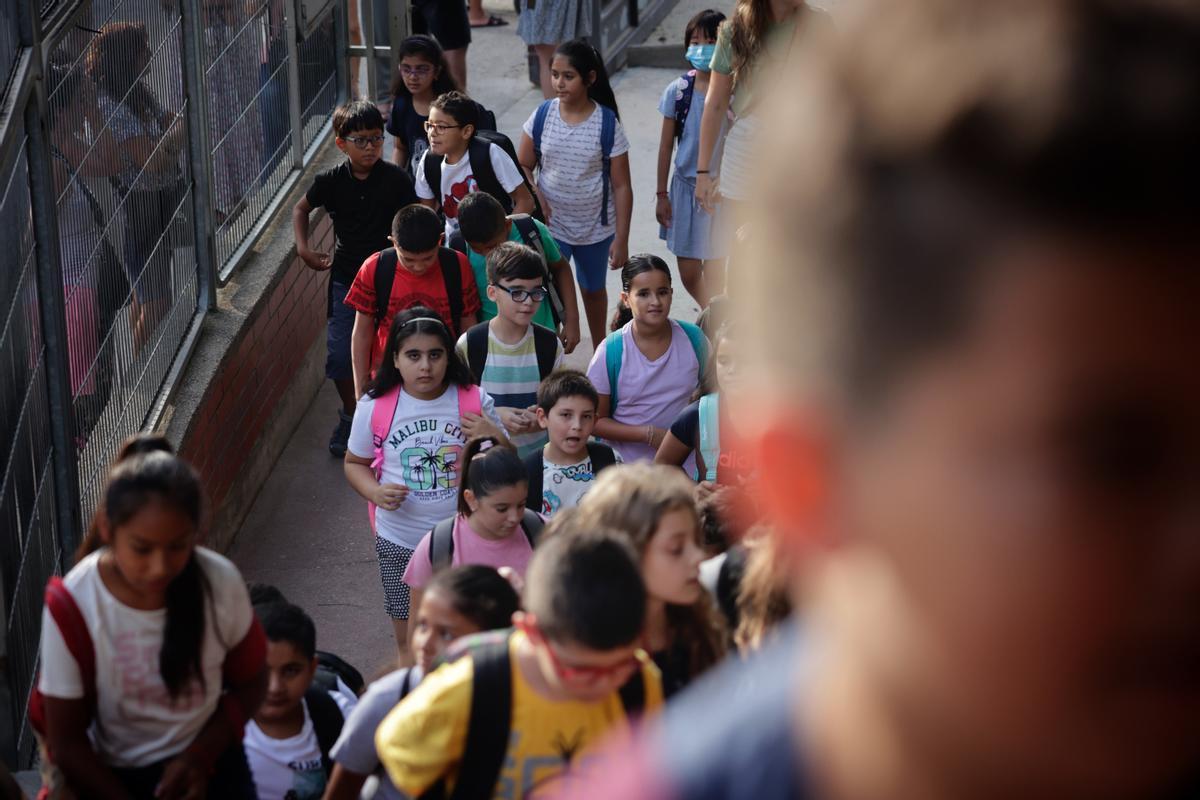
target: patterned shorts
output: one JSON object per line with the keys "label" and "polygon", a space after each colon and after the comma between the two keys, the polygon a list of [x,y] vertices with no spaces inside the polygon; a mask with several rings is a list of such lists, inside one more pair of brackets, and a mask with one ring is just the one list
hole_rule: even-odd
{"label": "patterned shorts", "polygon": [[385,609],[389,616],[395,619],[408,620],[410,612],[410,587],[402,580],[410,559],[414,551],[391,542],[380,536],[375,536],[375,543],[379,562],[381,579],[385,595]]}

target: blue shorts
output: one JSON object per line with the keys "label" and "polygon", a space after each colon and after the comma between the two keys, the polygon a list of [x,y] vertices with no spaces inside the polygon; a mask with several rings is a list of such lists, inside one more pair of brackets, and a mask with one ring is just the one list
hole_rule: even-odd
{"label": "blue shorts", "polygon": [[611,235],[602,241],[586,245],[574,245],[555,239],[563,258],[569,261],[574,258],[576,279],[582,291],[600,291],[606,288],[609,252],[616,235]]}
{"label": "blue shorts", "polygon": [[327,357],[325,369],[326,377],[332,380],[349,380],[353,378],[351,355],[351,341],[356,312],[343,303],[350,287],[331,278],[328,293]]}

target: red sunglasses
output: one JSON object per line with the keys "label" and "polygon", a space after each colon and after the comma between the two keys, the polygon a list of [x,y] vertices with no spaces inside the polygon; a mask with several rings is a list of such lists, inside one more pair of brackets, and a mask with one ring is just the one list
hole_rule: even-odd
{"label": "red sunglasses", "polygon": [[601,667],[578,667],[568,665],[562,662],[554,647],[546,638],[535,624],[527,621],[523,621],[516,626],[529,637],[531,641],[543,645],[548,653],[556,673],[562,681],[596,683],[630,669],[636,670],[641,668],[641,661],[637,653],[615,664]]}

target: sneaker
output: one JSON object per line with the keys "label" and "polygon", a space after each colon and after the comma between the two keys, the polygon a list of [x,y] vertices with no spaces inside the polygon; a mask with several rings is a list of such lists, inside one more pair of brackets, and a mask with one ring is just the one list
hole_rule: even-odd
{"label": "sneaker", "polygon": [[347,414],[343,411],[339,409],[338,414],[339,420],[331,435],[328,445],[329,452],[334,456],[339,458],[344,457],[347,449],[348,438],[351,432],[352,416]]}

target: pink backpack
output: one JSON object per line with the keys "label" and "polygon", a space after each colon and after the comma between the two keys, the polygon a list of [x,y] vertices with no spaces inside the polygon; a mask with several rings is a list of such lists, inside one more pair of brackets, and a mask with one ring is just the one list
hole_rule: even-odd
{"label": "pink backpack", "polygon": [[[381,479],[384,459],[383,445],[388,435],[398,403],[400,386],[396,387],[376,399],[372,412],[371,423],[374,456],[371,467],[377,479]],[[482,415],[482,400],[479,386],[457,386],[459,416],[469,413]],[[372,530],[376,529],[375,519],[376,505],[368,502],[368,507]]]}

